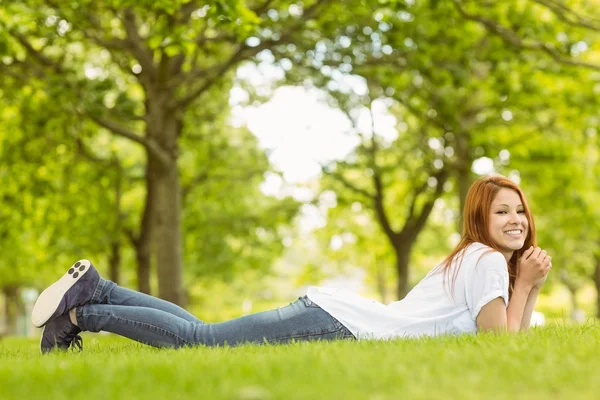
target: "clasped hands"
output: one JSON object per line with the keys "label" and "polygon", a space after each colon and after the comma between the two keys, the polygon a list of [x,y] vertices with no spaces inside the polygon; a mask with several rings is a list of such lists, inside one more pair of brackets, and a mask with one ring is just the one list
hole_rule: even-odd
{"label": "clasped hands", "polygon": [[552,267],[551,256],[547,255],[547,252],[539,247],[534,247],[532,246],[524,252],[518,261],[516,281],[532,289],[539,289],[545,283],[548,273]]}

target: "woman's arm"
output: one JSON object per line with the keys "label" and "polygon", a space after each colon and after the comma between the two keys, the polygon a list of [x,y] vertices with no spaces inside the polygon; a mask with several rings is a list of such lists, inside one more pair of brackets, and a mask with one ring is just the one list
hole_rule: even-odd
{"label": "woman's arm", "polygon": [[516,284],[507,308],[503,298],[499,297],[491,301],[482,307],[477,317],[476,322],[479,331],[489,331],[502,332],[506,331],[513,332],[517,332],[520,330],[526,307],[531,289],[528,285]]}
{"label": "woman's arm", "polygon": [[[533,288],[529,285],[516,281],[507,311],[508,332],[517,332],[522,329],[523,321],[527,319],[526,314],[527,307],[532,289]],[[531,310],[529,313],[529,320],[531,315]]]}
{"label": "woman's arm", "polygon": [[482,307],[476,321],[479,330],[507,330],[511,333],[529,329],[532,314],[539,291],[545,280],[552,266],[551,259],[543,249],[532,247],[524,252],[523,256],[519,262],[517,277],[512,295],[507,309],[503,308],[504,300],[498,297]]}
{"label": "woman's arm", "polygon": [[530,327],[531,321],[532,312],[533,312],[540,289],[539,287],[535,287],[531,289],[531,290],[527,299],[521,322],[520,331],[526,331]]}
{"label": "woman's arm", "polygon": [[536,265],[542,268],[541,273],[531,284],[531,288],[528,295],[520,326],[520,330],[525,331],[530,327],[532,314],[534,309],[540,289],[546,280],[549,272],[552,267],[551,256],[547,255],[546,251],[539,248],[537,248],[530,253],[526,252],[523,254],[523,258],[519,262],[517,275],[520,275],[521,269]]}

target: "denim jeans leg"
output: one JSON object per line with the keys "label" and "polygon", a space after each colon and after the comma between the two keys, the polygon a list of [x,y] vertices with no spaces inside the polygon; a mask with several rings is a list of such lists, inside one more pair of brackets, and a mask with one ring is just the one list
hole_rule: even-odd
{"label": "denim jeans leg", "polygon": [[189,326],[202,325],[202,322],[189,321],[167,312],[152,308],[121,305],[95,304],[90,303],[76,309],[76,316],[78,327],[84,331],[96,332],[105,331],[129,338],[136,341],[156,347],[179,347],[190,345],[189,338],[182,337],[190,330]]}
{"label": "denim jeans leg", "polygon": [[188,321],[170,313],[151,308],[120,305],[90,304],[77,308],[77,320],[81,329],[94,332],[107,331],[147,344],[158,347],[177,347],[197,345],[217,346],[228,345],[233,346],[246,343],[262,344],[267,343],[287,343],[291,341],[334,340],[353,338],[352,334],[338,321],[319,307],[301,299],[285,307],[246,316],[217,324],[207,324]]}
{"label": "denim jeans leg", "polygon": [[202,324],[204,322],[194,316],[181,307],[167,301],[136,291],[121,287],[111,281],[107,280],[101,278],[96,292],[92,298],[92,303],[110,305],[115,305],[141,307],[150,308],[166,312],[188,321]]}
{"label": "denim jeans leg", "polygon": [[336,319],[312,302],[305,296],[285,307],[246,316],[220,323],[195,326],[193,343],[214,346],[229,345],[233,346],[246,343],[262,344],[269,343],[288,343],[294,341],[307,341],[353,339],[352,333]]}

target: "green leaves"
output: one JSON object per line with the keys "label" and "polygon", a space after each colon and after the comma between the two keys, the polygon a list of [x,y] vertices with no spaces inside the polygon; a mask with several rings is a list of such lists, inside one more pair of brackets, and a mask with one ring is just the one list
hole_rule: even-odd
{"label": "green leaves", "polygon": [[[344,252],[326,250],[308,263],[307,276],[322,276],[314,268],[325,254],[344,265],[364,265],[374,286],[382,275],[391,280],[391,268],[380,267],[393,261],[373,213],[366,212],[380,184],[392,230],[398,231],[409,217],[423,209],[441,169],[449,175],[440,206],[438,202],[417,244],[414,262],[425,264],[436,248],[422,241],[444,242],[456,226],[465,186],[475,177],[474,161],[487,156],[496,172],[521,178],[539,215],[540,243],[572,253],[580,242],[587,249],[576,257],[582,277],[592,266],[589,255],[598,249],[597,204],[597,153],[599,74],[573,67],[561,57],[579,63],[599,60],[598,31],[586,26],[586,2],[571,2],[580,19],[569,13],[564,20],[558,11],[537,1],[512,1],[492,3],[423,1],[258,2],[227,0],[199,3],[183,0],[135,1],[127,0],[60,2],[33,0],[4,4],[0,12],[2,157],[0,173],[12,179],[0,192],[4,207],[2,230],[7,248],[17,254],[49,262],[60,253],[91,249],[92,253],[105,254],[110,240],[138,230],[145,189],[147,136],[167,126],[182,126],[178,141],[157,153],[177,157],[183,186],[186,263],[191,276],[210,275],[229,278],[245,268],[267,269],[282,252],[282,228],[290,224],[300,206],[290,198],[276,199],[264,195],[259,187],[270,167],[266,156],[248,130],[231,126],[228,100],[236,65],[270,52],[275,63],[285,67],[287,83],[321,87],[329,93],[328,102],[352,118],[379,102],[385,105],[389,126],[375,128],[375,139],[354,120],[360,145],[321,180],[322,188],[337,192],[337,207],[331,211],[332,224],[317,235],[346,237]],[[67,227],[82,218],[90,223],[78,228],[75,240]],[[150,110],[164,112],[171,119],[149,118]],[[76,195],[85,189],[89,197],[82,203]],[[118,210],[115,191],[119,184],[122,191]],[[87,117],[103,118],[102,128]],[[123,137],[111,136],[115,125]],[[120,220],[126,229],[116,229]]]}

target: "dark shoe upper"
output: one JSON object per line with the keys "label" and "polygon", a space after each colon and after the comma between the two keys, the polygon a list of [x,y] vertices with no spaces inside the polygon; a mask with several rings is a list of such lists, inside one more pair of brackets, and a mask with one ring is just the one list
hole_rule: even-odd
{"label": "dark shoe upper", "polygon": [[[51,320],[66,313],[73,308],[81,306],[90,302],[92,298],[100,279],[100,275],[99,274],[91,262],[89,264],[89,269],[66,291],[57,308],[49,320]],[[78,262],[70,269],[68,273],[75,277],[79,273],[78,269],[83,268]]]}
{"label": "dark shoe upper", "polygon": [[69,346],[73,348],[77,347],[80,352],[83,348],[83,339],[78,335],[82,330],[71,322],[68,313],[66,313],[54,319],[46,324],[43,331],[40,345],[42,354],[50,352],[56,349],[63,351],[69,350]]}

